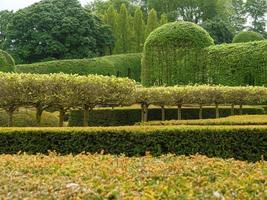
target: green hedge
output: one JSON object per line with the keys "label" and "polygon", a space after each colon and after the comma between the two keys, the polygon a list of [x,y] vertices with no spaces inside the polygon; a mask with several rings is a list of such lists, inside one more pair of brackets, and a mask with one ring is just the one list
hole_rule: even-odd
{"label": "green hedge", "polygon": [[10,72],[14,70],[15,62],[14,60],[7,52],[0,50],[0,71],[5,72]]}
{"label": "green hedge", "polygon": [[[90,113],[89,122],[89,126],[116,126],[133,125],[141,121],[141,110],[136,108],[123,109],[98,109],[94,110]],[[83,111],[72,111],[69,115],[69,126],[83,126]],[[199,108],[182,108],[182,118],[187,120],[192,119],[199,119]],[[161,109],[157,108],[150,108],[148,114],[148,121],[157,121],[161,120]],[[173,108],[166,108],[166,120],[173,120],[177,119],[177,109]],[[214,108],[203,108],[203,119],[211,118],[215,118],[216,114]],[[262,108],[244,108],[243,114],[264,114],[264,109]],[[220,108],[220,116],[222,117],[231,116],[231,108]],[[240,110],[237,109],[235,111],[237,115]]]}
{"label": "green hedge", "polygon": [[0,129],[0,154],[14,154],[18,152],[37,153],[46,153],[49,151],[55,151],[62,154],[75,154],[83,152],[104,152],[108,154],[124,154],[128,156],[144,155],[147,151],[154,155],[158,155],[172,153],[179,155],[190,155],[201,154],[213,157],[233,158],[243,160],[256,161],[262,159],[262,157],[267,158],[267,126],[261,127],[171,127],[128,127],[106,128],[63,128],[59,129],[55,128],[45,129],[38,128],[20,129]]}
{"label": "green hedge", "polygon": [[122,77],[128,77],[140,82],[141,70],[141,53],[133,53],[131,54],[126,54],[109,56],[101,57],[90,59],[84,59],[62,60],[52,61],[20,65],[16,65],[16,72],[21,73],[32,73],[43,74],[58,73],[62,72],[68,74],[73,74],[86,75],[90,74],[105,75],[112,75]]}
{"label": "green hedge", "polygon": [[208,48],[208,53],[206,61],[207,62],[209,82],[214,84],[218,84],[234,86],[239,85],[267,85],[267,40],[265,41],[254,42],[244,43],[232,44],[212,46]]}
{"label": "green hedge", "polygon": [[264,36],[259,33],[252,31],[243,31],[239,33],[233,38],[233,43],[242,43],[255,41],[264,40]]}

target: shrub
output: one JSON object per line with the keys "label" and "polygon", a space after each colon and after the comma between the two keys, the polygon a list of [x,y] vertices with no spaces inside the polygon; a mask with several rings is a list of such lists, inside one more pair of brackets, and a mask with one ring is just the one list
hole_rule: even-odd
{"label": "shrub", "polygon": [[198,65],[203,58],[204,48],[214,44],[213,40],[205,30],[198,25],[188,22],[174,22],[163,25],[151,33],[145,42],[143,59],[142,60],[142,84],[146,86],[161,85],[175,85],[180,84],[184,85],[190,83],[203,83],[205,74],[205,70],[203,67]]}
{"label": "shrub", "polygon": [[252,31],[243,31],[239,33],[233,38],[233,43],[242,43],[255,41],[264,40],[264,36],[259,33]]}
{"label": "shrub", "polygon": [[146,152],[150,152],[153,155],[158,155],[172,153],[179,155],[192,155],[199,154],[211,157],[233,158],[242,160],[255,161],[259,160],[263,158],[267,159],[267,149],[266,145],[267,135],[267,128],[265,127],[210,127],[196,127],[128,127],[106,128],[54,128],[6,129],[0,129],[0,154],[13,154],[18,152],[39,153],[46,153],[49,151],[55,151],[61,154],[65,154],[87,152],[93,153],[98,152],[104,152],[108,154],[124,154],[128,156],[145,155]]}
{"label": "shrub", "polygon": [[88,74],[107,75],[112,75],[120,77],[128,77],[135,80],[140,82],[141,64],[141,54],[137,53],[127,54],[108,56],[89,59],[61,60],[28,64],[20,65],[16,65],[16,73],[32,73],[43,74],[58,73],[62,72],[67,74],[90,75]]}
{"label": "shrub", "polygon": [[14,70],[15,63],[14,60],[7,52],[0,50],[0,71],[5,72],[10,72]]}
{"label": "shrub", "polygon": [[[111,109],[107,108],[105,109],[96,109],[90,112],[89,123],[90,126],[118,126],[133,125],[144,120],[141,119],[141,109],[135,108]],[[183,107],[181,110],[181,119],[188,120],[199,119],[199,108],[189,108]],[[69,115],[69,126],[83,126],[83,111],[71,111]],[[161,112],[162,112],[161,108],[149,108],[148,113],[148,121],[157,121],[162,120]],[[165,108],[165,120],[177,120],[177,108]],[[216,113],[214,108],[208,107],[203,107],[203,119],[214,118],[216,117]],[[245,107],[243,110],[243,114],[264,114],[264,109],[262,108]],[[219,111],[221,117],[226,117],[231,115],[231,108],[221,107]],[[239,114],[239,109],[235,108],[235,114]]]}

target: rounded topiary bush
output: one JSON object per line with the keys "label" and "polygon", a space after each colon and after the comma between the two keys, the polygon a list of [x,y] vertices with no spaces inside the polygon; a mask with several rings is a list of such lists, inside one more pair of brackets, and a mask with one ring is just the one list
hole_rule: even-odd
{"label": "rounded topiary bush", "polygon": [[252,31],[244,31],[239,33],[233,38],[233,43],[242,43],[255,41],[264,40],[264,36],[259,33]]}
{"label": "rounded topiary bush", "polygon": [[14,70],[15,63],[14,60],[7,52],[0,50],[0,71],[5,72],[10,72]]}
{"label": "rounded topiary bush", "polygon": [[210,35],[201,27],[193,23],[187,22],[172,22],[164,25],[158,28],[150,34],[145,43],[142,61],[142,75],[141,77],[143,85],[147,86],[156,85],[173,85],[205,82],[206,76],[204,65],[200,64],[205,51],[205,48],[214,44],[214,42]]}

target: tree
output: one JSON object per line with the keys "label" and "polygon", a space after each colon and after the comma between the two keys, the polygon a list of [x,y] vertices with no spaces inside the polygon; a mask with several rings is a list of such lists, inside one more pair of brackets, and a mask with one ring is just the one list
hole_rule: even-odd
{"label": "tree", "polygon": [[134,19],[134,29],[135,43],[134,47],[135,46],[134,50],[137,52],[142,52],[143,48],[145,31],[145,25],[143,17],[143,14],[140,8],[141,7],[138,7],[135,12]]}
{"label": "tree", "polygon": [[161,13],[160,21],[161,22],[158,24],[163,25],[167,23],[168,23],[168,17],[164,12],[162,15]]}
{"label": "tree", "polygon": [[265,33],[265,29],[266,23],[265,15],[267,12],[267,1],[265,0],[247,0],[245,7],[247,12],[252,19],[252,30],[256,32],[263,33],[261,34]]}
{"label": "tree", "polygon": [[5,40],[7,31],[8,25],[12,18],[14,14],[12,11],[4,10],[5,11],[0,11],[0,49],[4,48],[3,47],[3,44]]}
{"label": "tree", "polygon": [[30,63],[49,58],[61,59],[70,58],[81,58],[97,56],[101,52],[105,45],[98,45],[100,38],[103,37],[102,32],[101,21],[96,20],[94,16],[90,14],[84,9],[83,9],[78,0],[43,0],[27,8],[18,11],[15,14],[9,25],[4,46],[8,50],[21,62],[26,63]]}
{"label": "tree", "polygon": [[146,30],[146,37],[148,37],[151,32],[158,27],[158,19],[156,10],[152,9],[152,11],[151,9],[148,15]]}
{"label": "tree", "polygon": [[119,53],[125,53],[129,52],[131,44],[130,46],[130,42],[131,43],[130,39],[131,35],[130,30],[130,26],[128,12],[125,4],[122,4],[120,10],[118,18],[118,31],[116,52]]}
{"label": "tree", "polygon": [[246,18],[245,3],[243,0],[232,0],[232,7],[234,11],[234,13],[230,19],[236,31],[239,32],[243,30],[244,30],[246,22],[247,22]]}

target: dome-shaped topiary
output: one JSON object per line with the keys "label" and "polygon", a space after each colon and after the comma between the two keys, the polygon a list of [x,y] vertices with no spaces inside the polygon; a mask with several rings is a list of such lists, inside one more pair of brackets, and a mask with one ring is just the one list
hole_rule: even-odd
{"label": "dome-shaped topiary", "polygon": [[14,60],[7,52],[0,50],[0,71],[5,72],[10,72],[14,70],[15,63]]}
{"label": "dome-shaped topiary", "polygon": [[214,44],[214,42],[210,35],[201,27],[193,23],[187,22],[172,22],[164,25],[158,28],[151,33],[145,42],[144,51],[142,62],[142,82],[144,86],[161,85],[171,85],[195,83],[199,83],[204,82],[204,78],[205,74],[203,66],[198,65],[205,48]]}
{"label": "dome-shaped topiary", "polygon": [[259,33],[252,31],[244,31],[239,33],[233,38],[233,43],[242,43],[255,41],[264,40],[264,36]]}

